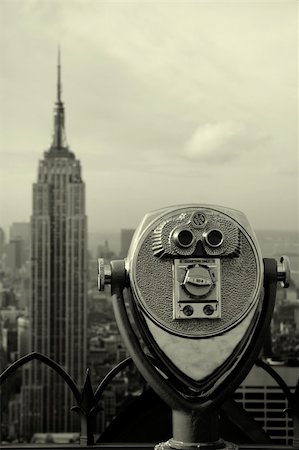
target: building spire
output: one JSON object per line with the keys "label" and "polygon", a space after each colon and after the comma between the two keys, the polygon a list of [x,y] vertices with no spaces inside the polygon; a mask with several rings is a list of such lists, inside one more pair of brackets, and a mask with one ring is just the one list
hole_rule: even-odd
{"label": "building spire", "polygon": [[58,45],[58,53],[57,74],[57,103],[61,102],[61,94],[62,90],[61,83],[61,58],[60,49],[60,45]]}
{"label": "building spire", "polygon": [[[54,114],[54,129],[52,143],[50,149],[51,155],[54,151],[55,155],[65,153],[65,150],[68,150],[65,133],[64,124],[64,106],[61,97],[62,88],[61,81],[61,57],[60,46],[58,46],[57,63],[57,97],[55,105]],[[60,151],[64,150],[64,152]]]}

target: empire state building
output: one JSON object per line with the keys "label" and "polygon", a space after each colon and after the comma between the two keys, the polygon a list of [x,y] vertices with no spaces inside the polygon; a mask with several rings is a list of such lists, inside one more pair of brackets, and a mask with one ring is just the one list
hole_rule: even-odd
{"label": "empire state building", "polygon": [[[70,150],[66,141],[64,122],[64,107],[61,96],[61,72],[60,55],[58,55],[57,78],[57,96],[54,113],[54,131],[51,145],[39,162],[37,182],[33,184],[33,212],[31,217],[32,237],[31,251],[32,263],[31,296],[30,318],[31,324],[31,351],[37,351],[51,358],[63,367],[78,385],[82,384],[86,369],[86,306],[87,284],[87,219],[85,213],[85,185],[82,179],[80,162]],[[74,402],[68,387],[57,378],[56,374],[45,365],[35,362],[30,366],[24,380],[23,399],[23,416],[30,412],[35,415],[28,421],[24,418],[24,435],[34,432],[47,432],[72,431],[73,414],[68,411]],[[30,430],[33,421],[35,428]]]}

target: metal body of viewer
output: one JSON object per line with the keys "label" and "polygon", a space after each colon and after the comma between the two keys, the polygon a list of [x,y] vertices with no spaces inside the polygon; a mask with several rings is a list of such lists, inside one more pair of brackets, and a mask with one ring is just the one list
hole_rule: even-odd
{"label": "metal body of viewer", "polygon": [[156,445],[157,450],[233,449],[236,445],[222,440],[219,431],[218,409],[226,396],[233,392],[249,372],[260,351],[272,317],[278,281],[288,288],[290,271],[287,259],[282,257],[278,265],[275,259],[263,259],[255,235],[243,213],[235,210],[211,205],[185,205],[158,210],[149,214],[142,221],[134,236],[126,260],[112,261],[108,267],[99,259],[99,289],[103,290],[106,284],[111,284],[115,317],[123,339],[138,369],[153,388],[173,410],[173,436],[166,442]]}

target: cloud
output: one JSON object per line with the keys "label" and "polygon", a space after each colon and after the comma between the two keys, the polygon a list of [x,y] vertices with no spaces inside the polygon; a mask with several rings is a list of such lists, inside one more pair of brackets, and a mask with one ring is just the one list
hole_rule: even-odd
{"label": "cloud", "polygon": [[244,124],[234,121],[222,121],[224,122],[202,124],[198,126],[185,145],[183,152],[185,156],[192,160],[200,160],[204,162],[211,163],[219,162],[220,163],[232,161],[248,151],[262,142],[269,140],[269,136],[255,135],[246,128]]}

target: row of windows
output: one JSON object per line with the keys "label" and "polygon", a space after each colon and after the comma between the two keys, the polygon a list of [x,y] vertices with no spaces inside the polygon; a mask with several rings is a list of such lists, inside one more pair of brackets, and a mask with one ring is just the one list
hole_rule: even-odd
{"label": "row of windows", "polygon": [[256,409],[258,410],[262,408],[273,409],[282,410],[287,407],[287,401],[281,402],[276,402],[272,401],[274,402],[246,402],[242,404],[245,406],[245,409],[252,410]]}
{"label": "row of windows", "polygon": [[263,400],[267,399],[268,400],[280,400],[285,401],[285,397],[283,393],[284,392],[248,392],[243,393],[241,392],[237,392],[234,396],[235,399],[244,399]]}
{"label": "row of windows", "polygon": [[[281,389],[280,386],[266,386],[262,385],[246,386],[241,385],[238,389],[237,392],[248,392],[253,391],[255,392],[260,391],[264,392],[265,391],[271,391],[275,392],[280,391],[281,393]],[[289,387],[292,389],[296,388],[293,386],[294,387]]]}

